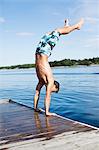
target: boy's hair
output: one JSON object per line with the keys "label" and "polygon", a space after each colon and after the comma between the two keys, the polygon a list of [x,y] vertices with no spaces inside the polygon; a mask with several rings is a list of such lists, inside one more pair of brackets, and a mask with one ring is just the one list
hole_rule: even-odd
{"label": "boy's hair", "polygon": [[56,93],[58,93],[60,86],[59,82],[58,82],[54,80],[54,85],[55,85],[57,89]]}

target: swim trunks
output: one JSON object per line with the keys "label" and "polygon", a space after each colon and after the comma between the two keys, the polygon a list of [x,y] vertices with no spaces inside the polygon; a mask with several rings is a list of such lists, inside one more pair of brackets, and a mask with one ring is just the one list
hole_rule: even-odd
{"label": "swim trunks", "polygon": [[54,31],[49,34],[45,34],[41,39],[38,45],[37,44],[36,54],[44,54],[48,56],[48,58],[51,54],[51,52],[53,48],[57,43],[59,39],[60,33],[55,30],[56,31]]}

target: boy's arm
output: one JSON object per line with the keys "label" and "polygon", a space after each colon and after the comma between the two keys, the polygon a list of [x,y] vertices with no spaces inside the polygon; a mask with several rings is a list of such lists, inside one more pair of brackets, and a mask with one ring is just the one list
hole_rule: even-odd
{"label": "boy's arm", "polygon": [[51,83],[52,82],[48,83],[47,88],[46,86],[46,90],[45,103],[45,112],[46,116],[56,115],[54,113],[50,113],[49,111],[51,98],[51,94],[53,85],[53,82]]}
{"label": "boy's arm", "polygon": [[46,90],[45,103],[45,110],[46,116],[49,112],[50,103],[51,95],[51,88],[50,84],[48,84]]}
{"label": "boy's arm", "polygon": [[37,110],[38,103],[41,89],[43,87],[44,83],[40,82],[39,81],[36,88],[36,92],[34,98],[34,109]]}

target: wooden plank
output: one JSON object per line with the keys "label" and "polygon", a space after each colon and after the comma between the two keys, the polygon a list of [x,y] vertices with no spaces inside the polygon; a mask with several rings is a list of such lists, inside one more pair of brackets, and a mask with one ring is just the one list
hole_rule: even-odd
{"label": "wooden plank", "polygon": [[50,139],[57,135],[62,133],[71,131],[74,133],[81,132],[85,132],[93,130],[95,130],[95,129],[89,126],[82,124],[79,123],[72,120],[67,119],[67,120],[59,116],[54,116],[46,117],[43,113],[33,112],[35,111],[31,108],[27,107],[23,105],[20,105],[14,102],[10,101],[6,103],[2,102],[0,105],[0,141],[1,145],[5,145],[9,143],[13,143],[15,142],[27,140],[36,138],[40,138],[42,137],[46,139]]}

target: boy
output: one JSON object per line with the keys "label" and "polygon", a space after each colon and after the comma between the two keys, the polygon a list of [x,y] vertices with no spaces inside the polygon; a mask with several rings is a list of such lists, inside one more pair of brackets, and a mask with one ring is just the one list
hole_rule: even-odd
{"label": "boy", "polygon": [[50,113],[49,111],[50,103],[51,93],[54,92],[58,92],[59,90],[59,83],[56,81],[54,79],[51,68],[48,62],[48,58],[51,54],[52,50],[58,41],[61,35],[65,35],[70,33],[71,32],[75,30],[80,30],[81,26],[83,25],[84,21],[82,18],[78,23],[72,26],[69,26],[68,24],[68,20],[65,20],[65,24],[64,27],[58,28],[56,29],[51,32],[45,34],[41,39],[37,47],[35,57],[36,71],[38,79],[39,80],[37,85],[36,88],[36,92],[34,98],[34,110],[37,111],[38,111],[38,107],[37,109],[39,99],[40,91],[44,84],[46,86],[46,90],[45,103],[45,112],[46,116],[54,115],[54,113]]}

